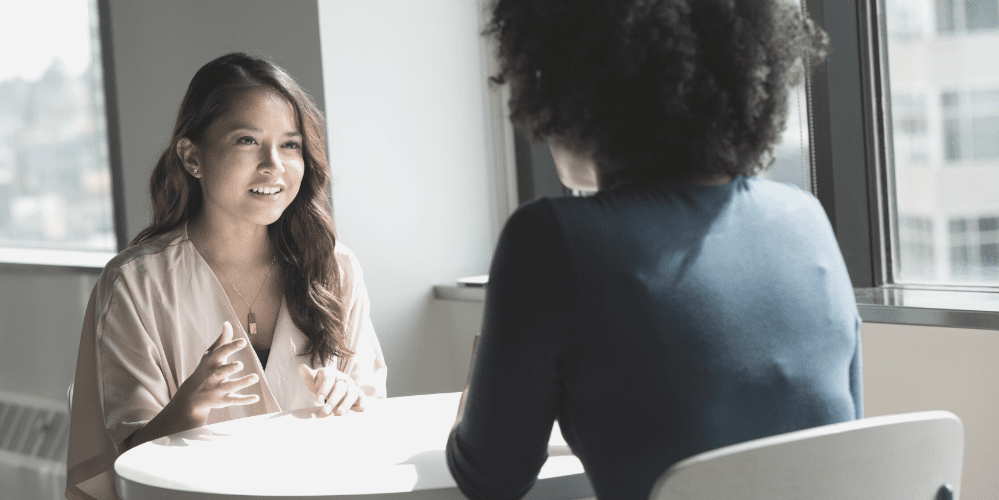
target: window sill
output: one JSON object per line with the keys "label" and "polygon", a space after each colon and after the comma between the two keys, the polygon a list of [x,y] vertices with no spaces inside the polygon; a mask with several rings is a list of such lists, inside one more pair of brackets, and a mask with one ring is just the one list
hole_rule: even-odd
{"label": "window sill", "polygon": [[434,285],[434,298],[441,300],[447,300],[469,302],[484,302],[485,298],[485,286],[470,286],[450,284]]}
{"label": "window sill", "polygon": [[[864,322],[995,330],[999,330],[999,291],[955,289],[936,289],[892,286],[875,288],[856,288],[855,293],[859,313]],[[446,284],[433,286],[435,299],[471,302],[483,302],[485,298],[485,287]]]}
{"label": "window sill", "polygon": [[11,248],[0,248],[0,271],[9,272],[15,272],[60,271],[67,270],[99,273],[104,267],[116,254],[111,252],[98,252]]}
{"label": "window sill", "polygon": [[887,286],[875,288],[855,288],[855,295],[860,316],[864,322],[994,330],[999,330],[999,290],[993,291],[985,289],[935,289],[912,286]]}

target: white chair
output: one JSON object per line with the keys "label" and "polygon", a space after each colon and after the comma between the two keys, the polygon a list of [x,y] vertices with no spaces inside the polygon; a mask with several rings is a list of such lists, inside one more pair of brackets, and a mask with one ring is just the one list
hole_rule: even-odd
{"label": "white chair", "polygon": [[802,430],[723,447],[696,455],[676,463],[662,475],[653,487],[650,500],[764,500],[863,500],[957,500],[959,494],[964,442],[963,425],[958,417],[946,411],[924,412],[876,417]]}

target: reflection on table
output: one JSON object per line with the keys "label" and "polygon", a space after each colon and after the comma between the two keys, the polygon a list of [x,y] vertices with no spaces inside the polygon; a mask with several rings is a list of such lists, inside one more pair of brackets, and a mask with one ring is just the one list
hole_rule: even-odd
{"label": "reflection on table", "polygon": [[[443,450],[456,413],[459,392],[369,401],[367,411],[336,417],[323,417],[313,408],[263,415],[205,426],[151,441],[124,453],[115,464],[118,492],[123,500],[155,500],[218,499],[218,495],[247,497],[333,499],[463,499],[447,468]],[[594,496],[580,462],[567,447],[556,423],[549,445],[550,456],[540,472],[538,483],[525,498],[572,499]]]}

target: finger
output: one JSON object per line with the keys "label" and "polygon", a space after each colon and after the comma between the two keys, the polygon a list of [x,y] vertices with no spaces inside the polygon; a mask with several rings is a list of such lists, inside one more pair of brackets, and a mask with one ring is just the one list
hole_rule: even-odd
{"label": "finger", "polygon": [[[208,349],[208,353],[209,352],[228,342],[231,338],[232,331],[230,323],[227,321],[223,323],[223,330],[219,337],[214,341]],[[229,338],[226,338],[227,327],[228,327]]]}
{"label": "finger", "polygon": [[359,391],[355,384],[345,384],[347,387],[346,393],[341,402],[337,405],[336,410],[337,415],[343,415],[347,413],[357,400]]}
{"label": "finger", "polygon": [[326,370],[321,370],[317,376],[317,384],[318,386],[316,392],[317,396],[316,399],[316,403],[319,404],[329,403],[329,398],[328,396],[333,389],[337,379],[333,376],[327,376]]}
{"label": "finger", "polygon": [[238,338],[222,345],[215,350],[213,354],[215,355],[219,363],[223,363],[227,361],[227,358],[236,352],[246,347],[247,343],[246,339],[242,338]]}
{"label": "finger", "polygon": [[232,324],[228,321],[223,321],[223,330],[222,334],[224,337],[223,343],[229,342],[233,336],[233,329]]}
{"label": "finger", "polygon": [[367,395],[359,389],[358,392],[358,397],[351,409],[354,411],[365,411]]}
{"label": "finger", "polygon": [[324,407],[324,411],[326,414],[330,414],[334,408],[338,407],[344,398],[347,392],[347,382],[341,379],[337,379],[335,384],[329,394],[326,405]]}
{"label": "finger", "polygon": [[235,379],[227,380],[219,384],[218,389],[223,392],[235,392],[251,386],[259,382],[259,376],[254,373]]}
{"label": "finger", "polygon": [[259,401],[259,396],[255,394],[249,395],[245,395],[233,393],[230,393],[225,396],[221,402],[224,406],[243,405],[253,404]]}
{"label": "finger", "polygon": [[220,365],[216,365],[214,372],[215,376],[220,379],[225,379],[234,374],[240,372],[243,368],[243,363],[239,361],[234,362]]}

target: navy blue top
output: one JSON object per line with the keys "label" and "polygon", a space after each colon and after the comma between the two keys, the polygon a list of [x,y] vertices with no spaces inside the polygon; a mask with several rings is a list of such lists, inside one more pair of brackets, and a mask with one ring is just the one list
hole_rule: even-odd
{"label": "navy blue top", "polygon": [[541,199],[516,210],[505,226],[492,263],[481,336],[471,370],[464,416],[447,443],[447,463],[461,490],[470,498],[518,498],[531,487],[544,460],[553,420],[558,419],[565,440],[582,462],[598,498],[646,499],[655,480],[673,463],[697,453],[746,440],[862,417],[859,317],[847,270],[825,212],[814,197],[794,186],[741,176],[724,186],[633,185],[601,192],[590,198]]}

